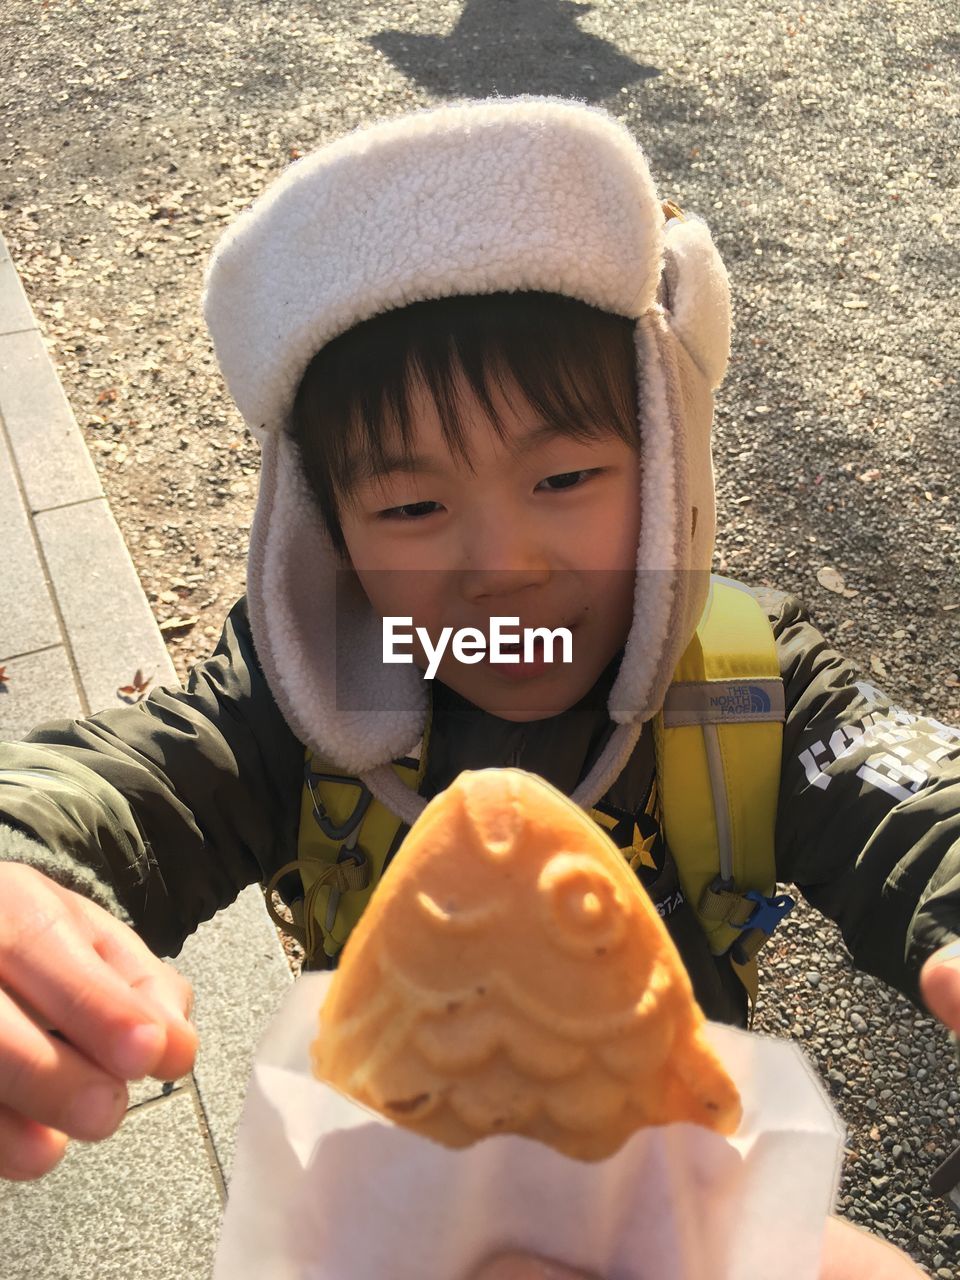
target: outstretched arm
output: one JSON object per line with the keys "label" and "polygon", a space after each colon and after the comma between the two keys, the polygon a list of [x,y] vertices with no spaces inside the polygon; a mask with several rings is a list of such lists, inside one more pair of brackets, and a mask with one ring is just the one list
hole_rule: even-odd
{"label": "outstretched arm", "polygon": [[233,900],[244,886],[266,877],[295,851],[303,750],[281,716],[257,661],[243,600],[231,612],[214,655],[194,668],[186,689],[160,689],[136,706],[108,711],[88,719],[45,724],[20,743],[0,743],[0,858],[26,864],[129,921],[157,955],[175,955],[196,925]]}
{"label": "outstretched arm", "polygon": [[70,1137],[92,1140],[111,1135],[125,1112],[128,1081],[150,1075],[169,1080],[191,1070],[197,1039],[187,1019],[192,994],[184,978],[157,956],[175,954],[196,925],[233,899],[244,885],[269,875],[295,845],[303,751],[276,709],[257,662],[242,601],[232,612],[214,656],[193,670],[187,689],[159,690],[141,704],[81,720],[43,725],[22,743],[0,743],[0,1178],[29,1179],[43,1175],[60,1160]]}
{"label": "outstretched arm", "polygon": [[795,599],[771,594],[765,602],[774,623],[788,700],[776,839],[779,879],[795,883],[812,904],[838,924],[855,963],[922,1004],[919,983],[921,967],[937,951],[960,937],[960,729],[906,711],[863,678],[852,664],[831,648]]}

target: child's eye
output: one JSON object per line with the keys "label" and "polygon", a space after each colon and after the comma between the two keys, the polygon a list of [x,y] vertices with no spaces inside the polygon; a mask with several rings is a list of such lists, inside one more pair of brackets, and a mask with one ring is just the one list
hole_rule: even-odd
{"label": "child's eye", "polygon": [[387,520],[412,520],[422,518],[433,513],[429,508],[439,509],[439,504],[432,501],[422,501],[422,502],[406,504],[379,512],[376,518]]}
{"label": "child's eye", "polygon": [[549,486],[549,491],[557,491],[580,486],[584,478],[598,474],[604,469],[594,468],[562,473],[549,477],[540,483],[545,486]]}

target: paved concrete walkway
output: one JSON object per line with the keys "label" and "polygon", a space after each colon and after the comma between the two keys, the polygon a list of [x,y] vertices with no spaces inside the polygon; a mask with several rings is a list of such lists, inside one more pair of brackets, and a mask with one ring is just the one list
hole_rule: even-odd
{"label": "paved concrete walkway", "polygon": [[[0,1183],[0,1280],[194,1280],[209,1276],[250,1061],[260,1035],[291,979],[281,948],[255,886],[190,939],[175,964],[194,984],[200,1047],[195,1073],[171,1086],[148,1080],[131,1087],[131,1108],[118,1134],[103,1144],[72,1144],[61,1167],[36,1184]],[[8,677],[0,692],[0,738],[18,738],[43,719],[86,714],[122,704],[116,693],[141,668],[159,683],[176,683],[176,675],[5,245],[0,236],[0,665]]]}

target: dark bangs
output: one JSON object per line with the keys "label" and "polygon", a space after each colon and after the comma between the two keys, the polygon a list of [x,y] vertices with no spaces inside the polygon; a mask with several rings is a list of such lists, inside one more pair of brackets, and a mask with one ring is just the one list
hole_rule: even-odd
{"label": "dark bangs", "polygon": [[395,309],[358,324],[323,347],[309,364],[296,395],[291,428],[307,479],[337,551],[347,555],[338,515],[360,476],[383,474],[390,457],[409,457],[415,439],[408,390],[417,374],[434,398],[447,447],[469,467],[470,462],[456,384],[460,373],[481,404],[501,440],[507,435],[490,395],[496,385],[514,410],[523,408],[510,399],[515,385],[539,418],[562,434],[584,441],[613,434],[638,448],[636,365],[633,321],[563,295],[541,292],[501,292],[424,301]]}

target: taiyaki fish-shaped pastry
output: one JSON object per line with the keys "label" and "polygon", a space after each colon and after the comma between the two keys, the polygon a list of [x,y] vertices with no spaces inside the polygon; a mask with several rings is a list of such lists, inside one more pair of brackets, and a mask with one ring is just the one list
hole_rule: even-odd
{"label": "taiyaki fish-shaped pastry", "polygon": [[576,804],[538,776],[510,768],[465,772],[424,808],[346,946],[320,1015],[320,1035],[311,1048],[315,1075],[398,1123],[452,1147],[463,1147],[487,1135],[513,1132],[537,1139],[568,1155],[586,1160],[606,1158],[640,1127],[689,1121],[729,1135],[742,1115],[738,1092],[702,1034],[704,1020],[681,960],[647,893],[612,842]]}

